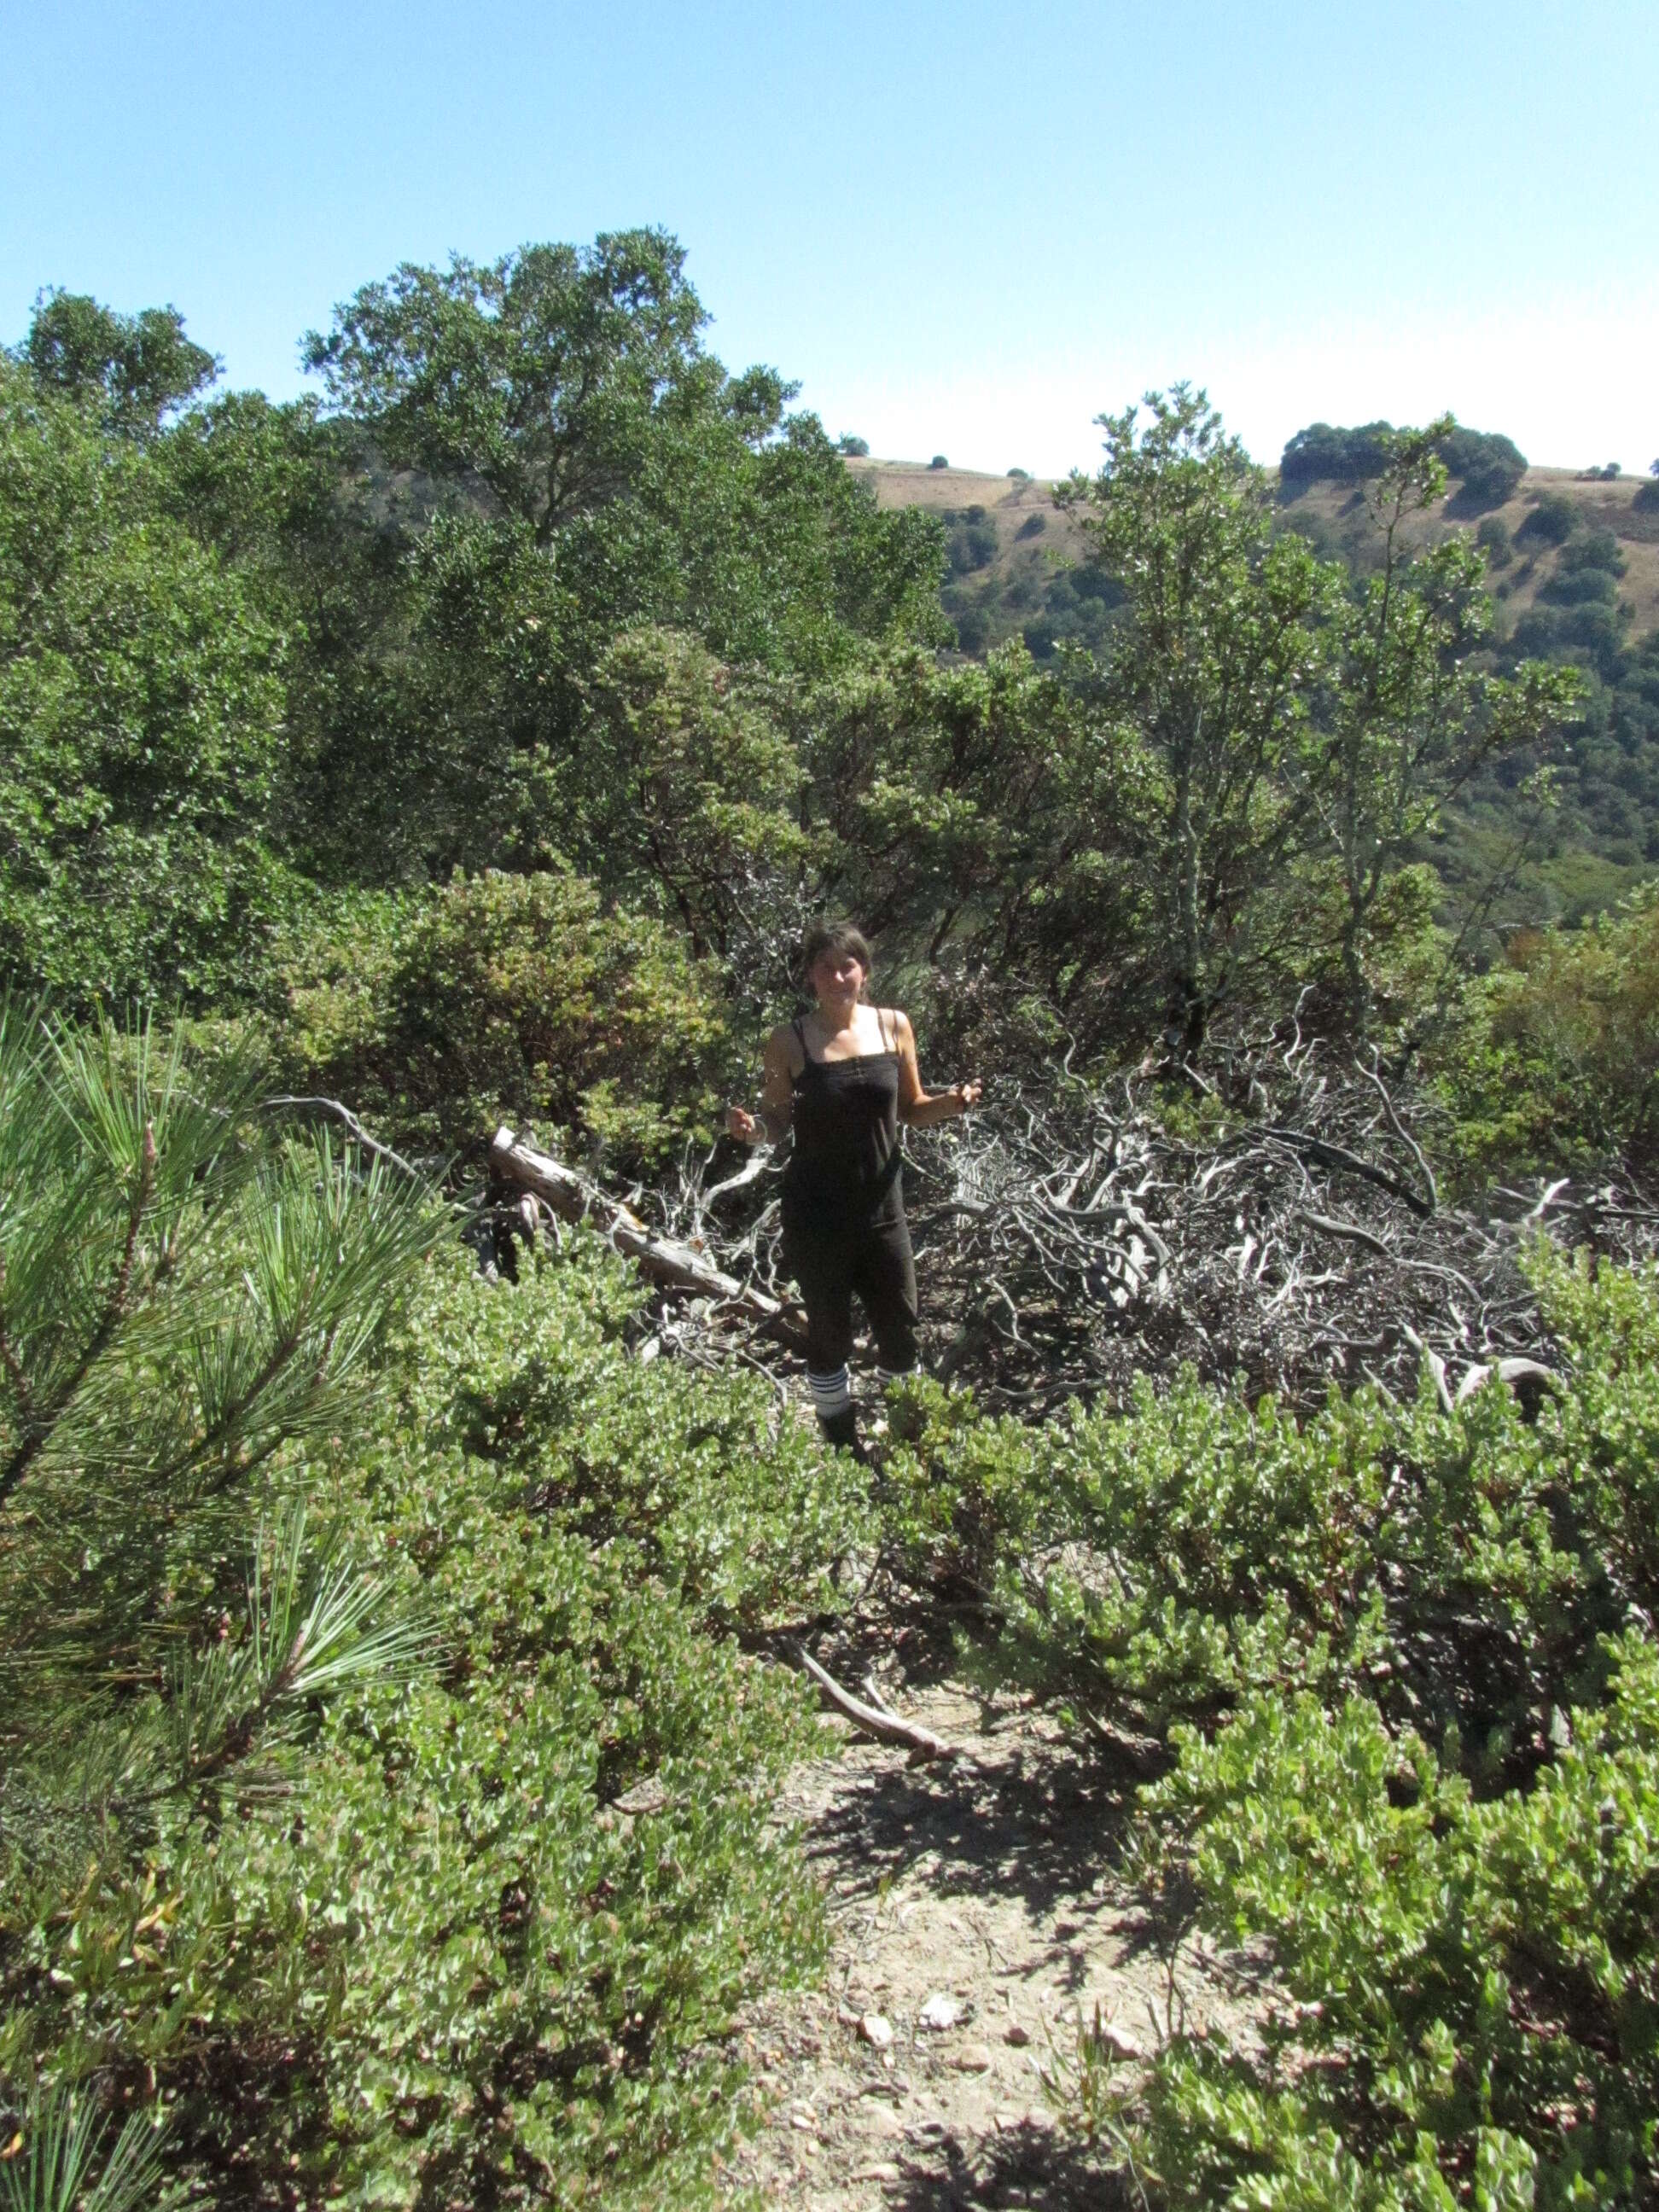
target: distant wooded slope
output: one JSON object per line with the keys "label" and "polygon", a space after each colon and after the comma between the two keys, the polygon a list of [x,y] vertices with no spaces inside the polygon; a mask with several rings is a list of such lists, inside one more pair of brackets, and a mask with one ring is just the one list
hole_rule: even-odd
{"label": "distant wooded slope", "polygon": [[[976,651],[1026,628],[1038,631],[1029,641],[1039,653],[1052,580],[1085,556],[1082,533],[1074,519],[1053,507],[1053,483],[892,459],[855,459],[848,466],[872,485],[880,507],[918,507],[939,514],[945,522],[953,570],[945,592],[947,611],[964,630],[963,647]],[[1426,519],[1425,537],[1458,530],[1473,536],[1490,514],[1500,521],[1516,550],[1492,575],[1504,636],[1534,606],[1558,566],[1557,544],[1525,531],[1528,518],[1542,499],[1565,498],[1576,509],[1577,532],[1611,530],[1626,566],[1616,596],[1627,610],[1628,635],[1634,640],[1659,627],[1659,500],[1637,504],[1646,478],[1589,479],[1563,469],[1531,467],[1509,501],[1477,514],[1459,512],[1461,486],[1453,479],[1446,501]],[[1319,481],[1285,501],[1284,521],[1311,538],[1321,551],[1364,565],[1371,533],[1362,491],[1352,484]],[[1075,594],[1062,591],[1056,611],[1062,635]]]}

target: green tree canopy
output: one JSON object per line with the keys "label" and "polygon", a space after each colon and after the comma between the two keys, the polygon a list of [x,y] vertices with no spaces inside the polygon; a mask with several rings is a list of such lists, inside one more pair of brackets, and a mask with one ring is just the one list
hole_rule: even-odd
{"label": "green tree canopy", "polygon": [[366,285],[337,312],[331,331],[307,337],[307,364],[323,374],[332,404],[373,427],[389,459],[439,474],[474,478],[545,543],[571,517],[604,505],[636,481],[658,427],[701,416],[722,401],[745,435],[763,436],[775,425],[786,390],[763,373],[732,386],[700,343],[707,315],[684,274],[684,252],[662,231],[642,229],[602,235],[590,249],[562,245],[531,246],[484,266],[455,257],[447,272],[403,264],[386,282]]}
{"label": "green tree canopy", "polygon": [[1342,959],[1350,1017],[1357,1030],[1364,1030],[1371,999],[1364,954],[1373,916],[1391,875],[1486,759],[1501,751],[1541,744],[1570,719],[1581,689],[1572,672],[1531,661],[1509,679],[1498,679],[1470,663],[1491,625],[1484,553],[1459,534],[1420,554],[1410,550],[1404,525],[1444,495],[1449,465],[1441,457],[1451,424],[1444,418],[1419,430],[1386,433],[1382,466],[1368,495],[1383,547],[1380,568],[1361,595],[1343,605],[1336,627],[1340,659],[1322,708],[1322,747],[1311,763],[1308,787],[1339,860],[1343,896]]}
{"label": "green tree canopy", "polygon": [[1094,480],[1076,473],[1057,496],[1079,513],[1096,561],[1126,595],[1091,688],[1100,711],[1129,727],[1156,764],[1160,784],[1152,840],[1152,882],[1171,1012],[1195,1042],[1228,976],[1261,945],[1261,896],[1281,878],[1306,820],[1291,771],[1312,744],[1308,707],[1325,655],[1324,635],[1341,591],[1341,572],[1319,562],[1297,535],[1273,535],[1270,484],[1200,392],[1182,384],[1116,416],[1102,416],[1106,459]]}
{"label": "green tree canopy", "polygon": [[52,289],[40,299],[21,355],[40,383],[72,398],[95,404],[110,427],[129,435],[154,434],[167,416],[197,397],[218,374],[220,364],[213,355],[185,337],[182,317],[170,306],[125,317],[88,296]]}
{"label": "green tree canopy", "polygon": [[0,363],[0,964],[14,984],[58,990],[70,1001],[182,994],[197,999],[236,995],[249,981],[251,954],[280,896],[280,871],[266,838],[282,749],[282,640],[242,581],[163,510],[152,459],[13,364]]}

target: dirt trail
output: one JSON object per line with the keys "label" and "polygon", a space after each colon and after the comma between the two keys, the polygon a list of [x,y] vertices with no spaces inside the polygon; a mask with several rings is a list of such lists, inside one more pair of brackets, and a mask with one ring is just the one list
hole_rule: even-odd
{"label": "dirt trail", "polygon": [[[945,2212],[945,2208],[1108,2208],[1135,2200],[1054,2118],[1042,2078],[1075,2054],[1080,2023],[1101,2015],[1133,2050],[1152,2047],[1166,2000],[1165,1972],[1113,1869],[1133,1807],[1134,1776],[1079,1761],[1051,1725],[1011,1697],[986,1705],[949,1680],[927,1686],[882,1668],[881,1689],[898,1710],[974,1753],[975,1764],[912,1765],[904,1752],[846,1733],[836,1753],[796,1773],[778,1816],[799,1822],[829,1905],[834,1947],[829,1972],[817,1992],[769,2000],[743,2022],[767,2110],[766,2122],[731,2170],[732,2192],[759,2184],[763,2198],[823,2212]],[[1224,2009],[1196,1960],[1181,1969],[1189,2020]],[[859,1662],[842,1652],[836,1671],[853,1688]]]}

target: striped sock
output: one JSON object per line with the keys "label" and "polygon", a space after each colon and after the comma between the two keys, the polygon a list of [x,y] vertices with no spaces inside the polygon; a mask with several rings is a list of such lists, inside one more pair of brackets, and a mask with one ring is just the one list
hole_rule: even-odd
{"label": "striped sock", "polygon": [[878,1393],[884,1394],[890,1384],[914,1376],[919,1370],[914,1366],[905,1370],[896,1370],[878,1364],[874,1370],[874,1376]]}
{"label": "striped sock", "polygon": [[828,1374],[808,1370],[807,1379],[816,1412],[821,1420],[830,1419],[852,1409],[853,1401],[848,1370],[844,1364]]}

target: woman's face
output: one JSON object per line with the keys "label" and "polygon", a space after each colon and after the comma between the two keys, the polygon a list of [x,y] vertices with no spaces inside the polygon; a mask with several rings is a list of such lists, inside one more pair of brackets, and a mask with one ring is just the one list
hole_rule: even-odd
{"label": "woman's face", "polygon": [[814,962],[809,972],[809,982],[819,1000],[855,1000],[860,995],[866,978],[864,968],[855,956],[844,952],[825,951]]}

